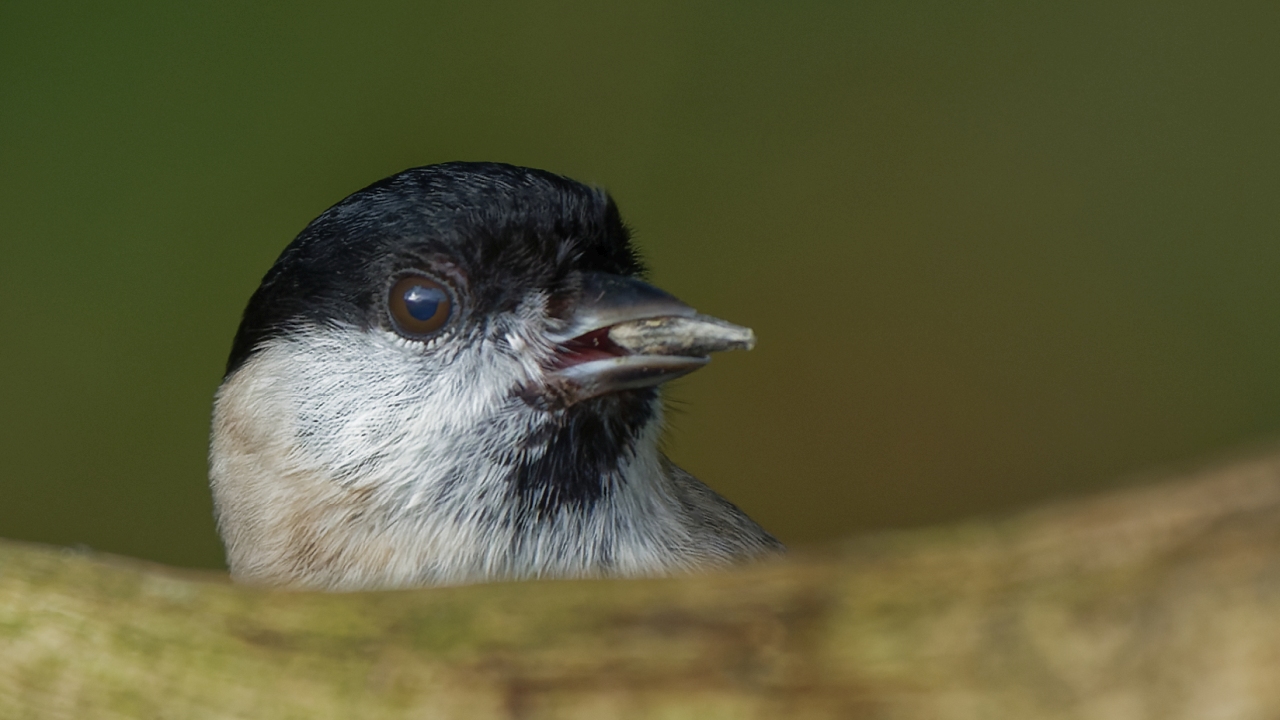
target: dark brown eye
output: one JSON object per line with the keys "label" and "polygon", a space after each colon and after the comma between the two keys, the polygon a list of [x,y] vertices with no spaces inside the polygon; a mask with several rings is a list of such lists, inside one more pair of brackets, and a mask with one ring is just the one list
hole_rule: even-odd
{"label": "dark brown eye", "polygon": [[401,334],[411,338],[418,339],[436,332],[446,325],[452,313],[452,296],[441,283],[422,275],[412,274],[401,278],[391,286],[388,299],[389,312],[394,325]]}

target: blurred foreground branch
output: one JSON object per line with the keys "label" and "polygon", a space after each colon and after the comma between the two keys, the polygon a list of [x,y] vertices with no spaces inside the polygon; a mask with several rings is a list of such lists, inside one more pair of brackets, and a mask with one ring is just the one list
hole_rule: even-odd
{"label": "blurred foreground branch", "polygon": [[185,573],[135,562],[0,542],[0,718],[381,718],[385,717],[942,718],[1272,718],[1280,716],[1280,455],[1229,465],[1183,479],[994,521],[868,538],[826,553],[724,573],[669,580],[522,583],[393,593],[337,595],[273,592],[231,586],[220,575]]}

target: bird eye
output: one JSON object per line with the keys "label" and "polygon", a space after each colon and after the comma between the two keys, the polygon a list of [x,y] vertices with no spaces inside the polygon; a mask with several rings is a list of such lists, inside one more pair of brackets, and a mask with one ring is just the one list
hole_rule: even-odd
{"label": "bird eye", "polygon": [[451,295],[442,284],[425,276],[413,274],[401,278],[391,286],[388,301],[389,312],[394,325],[398,332],[407,337],[417,339],[440,330],[450,319],[453,304]]}

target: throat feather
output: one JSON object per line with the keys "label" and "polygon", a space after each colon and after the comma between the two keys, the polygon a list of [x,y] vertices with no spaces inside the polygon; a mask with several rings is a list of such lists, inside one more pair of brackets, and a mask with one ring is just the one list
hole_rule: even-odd
{"label": "throat feather", "polygon": [[527,452],[533,448],[521,448],[518,459],[508,477],[513,492],[531,521],[553,515],[565,510],[587,511],[608,495],[614,484],[623,482],[618,469],[635,454],[636,445],[647,426],[656,419],[657,392],[650,388],[613,394],[591,400],[569,408],[540,437],[529,439],[544,449],[541,453]]}

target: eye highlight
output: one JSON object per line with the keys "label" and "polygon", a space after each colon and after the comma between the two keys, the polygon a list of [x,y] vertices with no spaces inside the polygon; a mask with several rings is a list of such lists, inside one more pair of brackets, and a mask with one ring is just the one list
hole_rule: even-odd
{"label": "eye highlight", "polygon": [[446,287],[438,281],[421,274],[410,274],[402,277],[391,285],[387,299],[389,314],[393,325],[400,334],[411,339],[421,339],[438,331],[445,326],[451,317],[453,306],[452,296]]}

